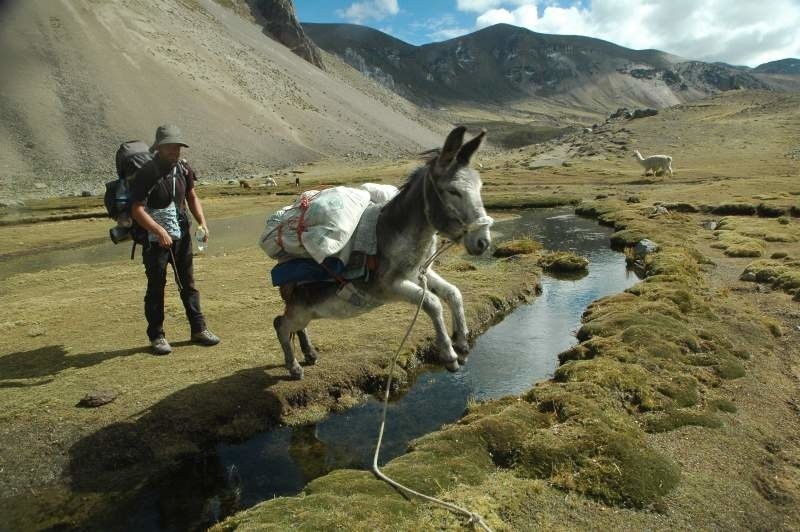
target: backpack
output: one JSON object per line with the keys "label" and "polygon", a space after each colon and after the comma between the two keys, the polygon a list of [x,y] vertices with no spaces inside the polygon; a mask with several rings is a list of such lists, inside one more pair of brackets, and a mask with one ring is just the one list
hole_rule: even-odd
{"label": "backpack", "polygon": [[[130,221],[130,228],[120,225],[109,231],[111,239],[115,244],[130,238],[133,242],[131,256],[133,260],[136,245],[145,245],[147,241],[147,231],[138,224],[131,216],[131,204],[129,196],[130,187],[137,171],[153,158],[148,145],[141,140],[133,140],[122,143],[116,152],[115,159],[117,179],[107,182],[105,186],[104,203],[109,217],[118,222],[121,218]],[[148,192],[148,195],[155,188],[155,184]]]}
{"label": "backpack", "polygon": [[128,199],[128,191],[131,182],[137,171],[153,158],[148,146],[142,141],[126,141],[120,145],[115,156],[116,161],[117,179],[106,183],[106,190],[104,196],[104,203],[109,217],[117,221],[122,213],[130,213],[130,203]]}

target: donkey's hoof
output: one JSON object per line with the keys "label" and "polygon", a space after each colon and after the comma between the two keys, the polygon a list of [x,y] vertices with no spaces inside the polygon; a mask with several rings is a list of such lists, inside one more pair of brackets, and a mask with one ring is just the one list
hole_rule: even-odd
{"label": "donkey's hoof", "polygon": [[304,354],[304,359],[306,364],[309,365],[315,365],[318,358],[318,353],[314,350]]}
{"label": "donkey's hoof", "polygon": [[453,339],[453,347],[455,351],[459,356],[459,358],[463,355],[465,358],[469,351],[469,345],[466,339]]}
{"label": "donkey's hoof", "polygon": [[449,362],[445,363],[445,367],[448,371],[453,372],[457,372],[459,369],[459,362],[456,360],[454,360]]}
{"label": "donkey's hoof", "polygon": [[296,363],[289,369],[290,377],[294,380],[302,380],[304,373],[303,369],[300,365]]}

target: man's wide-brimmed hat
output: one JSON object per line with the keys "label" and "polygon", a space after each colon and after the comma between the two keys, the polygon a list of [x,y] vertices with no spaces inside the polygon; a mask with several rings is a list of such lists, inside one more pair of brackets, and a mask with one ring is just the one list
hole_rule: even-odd
{"label": "man's wide-brimmed hat", "polygon": [[176,125],[166,124],[167,125],[162,125],[157,128],[155,137],[155,141],[151,147],[151,151],[155,151],[158,146],[168,144],[178,144],[184,147],[190,147],[186,143],[183,135],[180,129]]}

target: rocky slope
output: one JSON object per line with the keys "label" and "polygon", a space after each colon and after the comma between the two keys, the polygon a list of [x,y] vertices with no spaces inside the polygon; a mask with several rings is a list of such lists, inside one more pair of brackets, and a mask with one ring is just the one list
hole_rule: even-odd
{"label": "rocky slope", "polygon": [[655,50],[633,50],[594,38],[541,34],[507,24],[498,24],[458,38],[417,47],[400,41],[373,29],[345,24],[303,24],[306,33],[322,48],[336,54],[362,72],[395,91],[422,104],[439,106],[462,102],[474,104],[517,105],[522,101],[538,99],[605,112],[623,105],[663,107],[706,96],[714,92],[740,88],[766,89],[768,84],[746,72],[724,65],[689,61]]}
{"label": "rocky slope", "polygon": [[268,36],[261,25],[235,8],[238,4],[208,0],[138,0],[122,3],[110,0],[90,0],[33,2],[14,0],[4,3],[0,39],[0,182],[0,199],[101,190],[103,182],[114,175],[114,153],[120,142],[138,137],[150,142],[158,124],[172,122],[182,126],[192,148],[186,151],[202,178],[245,177],[292,164],[353,152],[391,154],[413,152],[441,144],[441,133],[419,124],[420,109],[393,94],[376,99],[365,87],[355,89],[342,74],[328,73],[294,55],[291,51]]}
{"label": "rocky slope", "polygon": [[323,60],[316,45],[306,36],[296,17],[292,0],[238,0],[246,3],[255,19],[264,26],[266,32],[275,39],[293,51],[294,53],[320,68],[324,68]]}

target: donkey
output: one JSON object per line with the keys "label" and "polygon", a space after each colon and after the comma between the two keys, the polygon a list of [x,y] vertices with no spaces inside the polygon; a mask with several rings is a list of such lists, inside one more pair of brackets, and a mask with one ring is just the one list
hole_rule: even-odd
{"label": "donkey", "polygon": [[[429,160],[410,175],[398,194],[382,207],[377,224],[378,266],[369,282],[354,282],[354,286],[373,302],[372,307],[393,301],[402,301],[416,305],[422,300],[422,308],[433,322],[439,359],[450,371],[458,371],[459,362],[464,363],[469,350],[467,325],[460,291],[429,268],[423,272],[429,291],[419,285],[420,269],[435,252],[438,232],[454,242],[462,242],[471,255],[481,255],[491,244],[490,226],[493,220],[487,216],[480,194],[482,183],[479,173],[470,166],[470,160],[481,144],[486,132],[482,131],[468,142],[463,143],[466,127],[458,126],[449,133],[442,149],[428,152]],[[334,283],[311,283],[280,291],[286,305],[284,314],[274,319],[274,326],[285,357],[285,364],[292,378],[301,379],[304,371],[295,358],[291,340],[293,334],[297,334],[306,364],[313,365],[319,355],[310,340],[306,327],[312,319],[353,317],[367,311],[337,296],[338,286]],[[440,296],[450,307],[453,323],[453,338],[448,337]]]}

